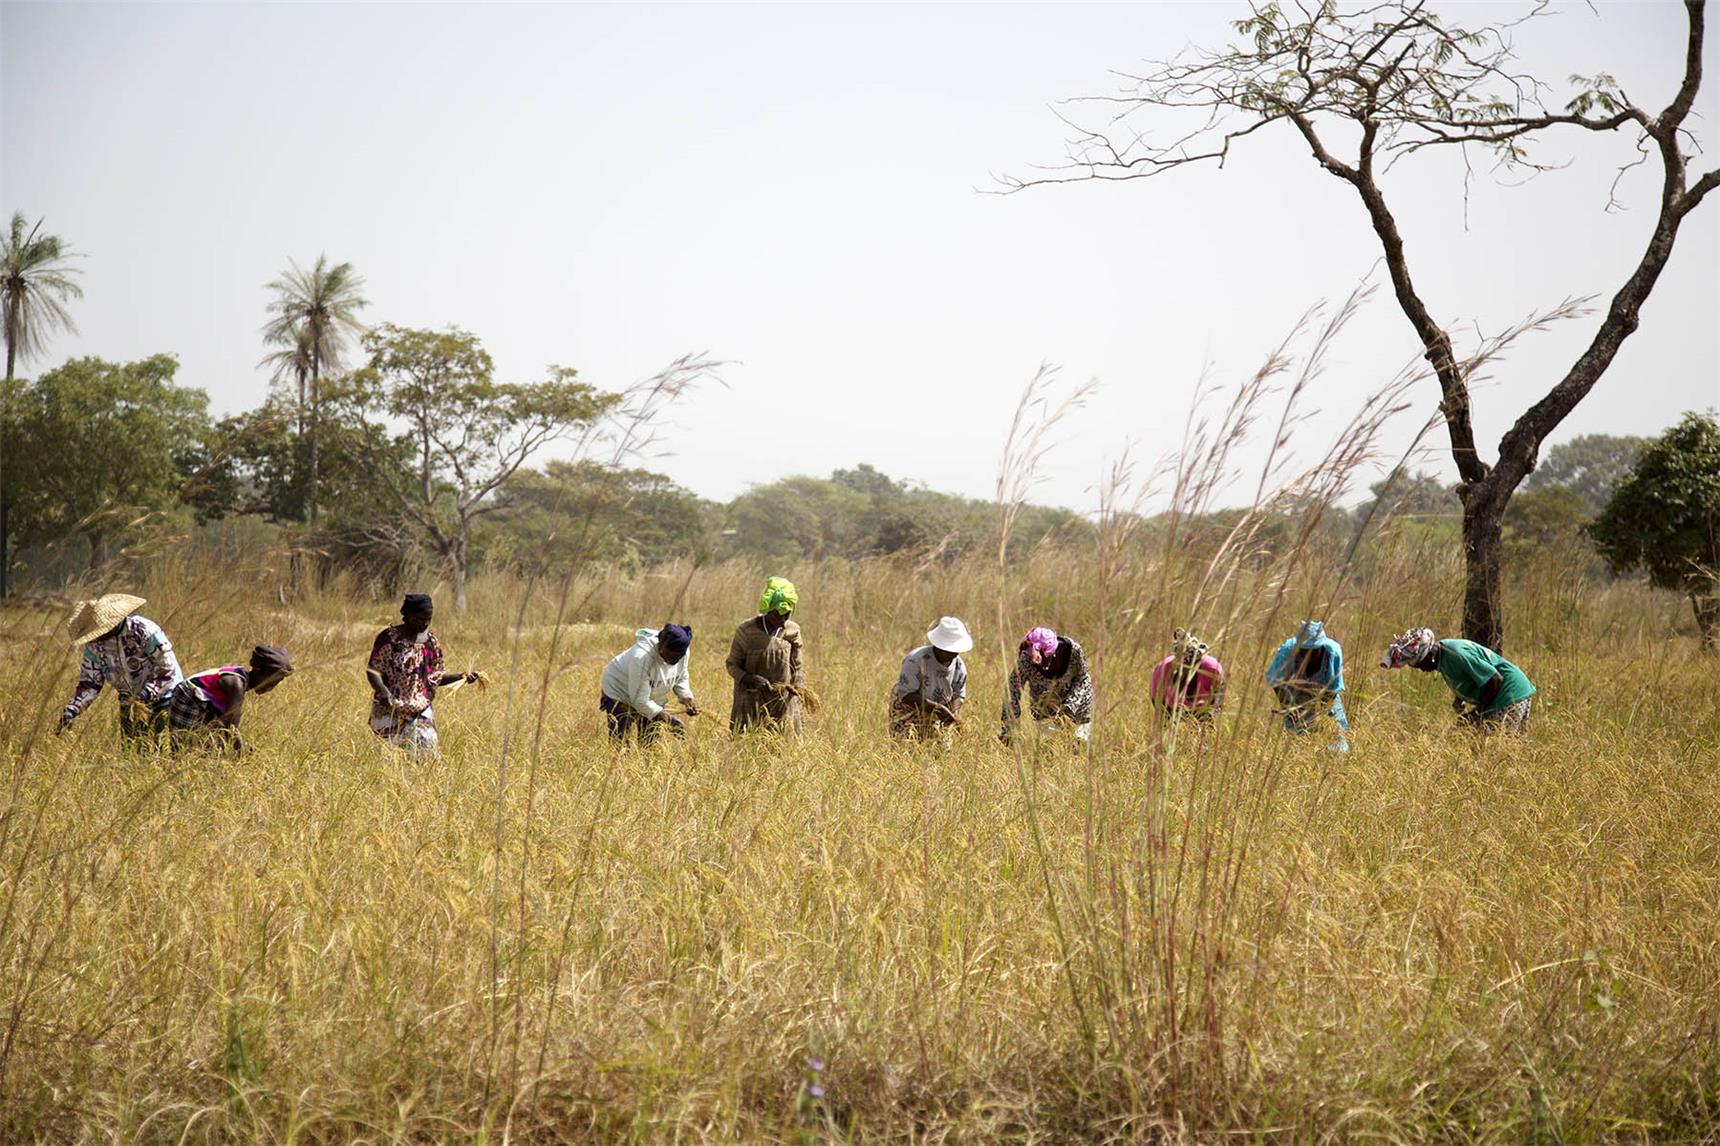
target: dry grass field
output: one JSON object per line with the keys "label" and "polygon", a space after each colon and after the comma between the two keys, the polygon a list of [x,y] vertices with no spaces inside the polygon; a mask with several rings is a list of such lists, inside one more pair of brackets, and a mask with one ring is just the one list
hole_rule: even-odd
{"label": "dry grass field", "polygon": [[[729,739],[723,653],[765,570],[720,566],[552,585],[481,580],[469,615],[438,615],[452,668],[482,667],[497,683],[443,699],[441,760],[412,763],[367,733],[363,656],[395,605],[334,585],[286,604],[266,569],[240,581],[161,563],[144,590],[190,671],[229,661],[260,639],[288,644],[301,671],[246,712],[247,758],[127,754],[105,695],[65,738],[50,735],[76,664],[48,607],[0,613],[7,672],[0,689],[0,1139],[69,1141],[856,1140],[1714,1140],[1720,1117],[1720,679],[1675,627],[1683,603],[1633,586],[1591,586],[1547,554],[1512,589],[1513,654],[1540,685],[1531,738],[1484,743],[1457,731],[1438,680],[1372,668],[1391,630],[1420,617],[1449,630],[1457,567],[1407,544],[1375,553],[1363,577],[1240,562],[1222,577],[1168,560],[1094,569],[1088,555],[1037,553],[1003,580],[994,562],[916,570],[884,563],[796,569],[811,680],[825,702],[801,740]],[[707,709],[686,741],[617,754],[605,744],[595,706],[599,669],[639,625],[672,616],[694,623],[693,682]],[[1029,623],[1053,623],[1095,655],[1102,713],[1091,753],[994,739],[1006,653]],[[1325,612],[1348,652],[1355,751],[1344,757],[1279,733],[1259,677],[1269,651],[1307,611]],[[949,751],[886,740],[882,701],[900,656],[941,612],[961,613],[976,631],[968,725]],[[1210,634],[1233,677],[1227,714],[1208,748],[1163,736],[1143,703],[1145,673],[1182,620]]]}

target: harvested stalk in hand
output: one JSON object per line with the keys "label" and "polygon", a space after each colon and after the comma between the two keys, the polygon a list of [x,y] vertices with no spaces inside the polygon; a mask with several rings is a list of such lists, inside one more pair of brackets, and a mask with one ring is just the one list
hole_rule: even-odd
{"label": "harvested stalk in hand", "polygon": [[809,687],[805,685],[783,684],[772,684],[772,691],[780,695],[786,694],[797,697],[801,700],[809,712],[815,712],[819,709],[821,702],[817,694]]}

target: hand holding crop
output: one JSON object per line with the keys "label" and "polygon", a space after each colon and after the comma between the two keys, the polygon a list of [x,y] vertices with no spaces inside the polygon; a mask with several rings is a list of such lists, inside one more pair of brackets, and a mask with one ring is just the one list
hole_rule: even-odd
{"label": "hand holding crop", "polygon": [[748,690],[758,692],[773,692],[774,686],[768,679],[758,674],[750,674],[741,682]]}
{"label": "hand holding crop", "polygon": [[684,701],[684,710],[688,716],[699,716],[700,710],[695,700],[690,698]]}

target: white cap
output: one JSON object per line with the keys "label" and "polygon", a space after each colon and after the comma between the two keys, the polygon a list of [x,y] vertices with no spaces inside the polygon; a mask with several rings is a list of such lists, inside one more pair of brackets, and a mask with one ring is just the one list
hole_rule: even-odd
{"label": "white cap", "polygon": [[964,623],[958,617],[946,616],[941,618],[937,625],[926,634],[928,642],[935,648],[948,652],[961,653],[972,649],[973,641]]}

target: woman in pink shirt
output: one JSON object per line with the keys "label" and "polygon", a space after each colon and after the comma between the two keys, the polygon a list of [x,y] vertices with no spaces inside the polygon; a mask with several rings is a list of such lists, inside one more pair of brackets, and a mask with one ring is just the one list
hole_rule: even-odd
{"label": "woman in pink shirt", "polygon": [[1225,680],[1223,665],[1208,653],[1208,644],[1181,628],[1174,631],[1172,653],[1156,665],[1151,678],[1150,695],[1154,703],[1168,716],[1187,716],[1209,724],[1223,703]]}

